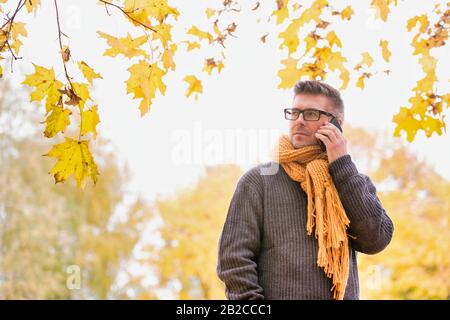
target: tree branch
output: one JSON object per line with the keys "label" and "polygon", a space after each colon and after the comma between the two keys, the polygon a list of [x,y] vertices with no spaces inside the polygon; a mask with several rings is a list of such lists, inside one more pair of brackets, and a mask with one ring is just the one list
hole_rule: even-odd
{"label": "tree branch", "polygon": [[109,5],[118,9],[131,20],[144,27],[145,28],[157,33],[157,31],[150,26],[147,25],[136,19],[131,16],[130,17],[130,12],[125,11],[123,8],[115,4],[102,0],[98,0],[101,2],[105,4],[106,5],[104,6]]}

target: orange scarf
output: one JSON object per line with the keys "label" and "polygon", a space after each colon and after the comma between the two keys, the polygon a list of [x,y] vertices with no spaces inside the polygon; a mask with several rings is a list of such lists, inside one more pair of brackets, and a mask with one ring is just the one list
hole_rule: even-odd
{"label": "orange scarf", "polygon": [[349,272],[349,260],[348,239],[346,230],[350,222],[341,203],[339,196],[328,170],[328,161],[326,152],[322,152],[318,145],[303,147],[295,150],[287,135],[282,135],[276,148],[272,155],[274,161],[279,162],[291,179],[298,181],[308,197],[307,233],[311,236],[315,224],[315,237],[318,241],[318,255],[317,262],[318,266],[323,268],[328,278],[332,278],[333,285],[330,291],[334,290],[333,295],[334,299],[343,300]]}

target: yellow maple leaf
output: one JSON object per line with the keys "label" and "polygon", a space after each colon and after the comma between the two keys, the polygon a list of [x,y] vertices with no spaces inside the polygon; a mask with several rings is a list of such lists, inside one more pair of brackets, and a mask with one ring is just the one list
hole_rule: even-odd
{"label": "yellow maple leaf", "polygon": [[317,35],[311,32],[305,37],[303,41],[304,41],[306,45],[304,55],[306,55],[311,49],[317,45]]}
{"label": "yellow maple leaf", "polygon": [[84,140],[78,141],[65,136],[65,141],[61,143],[54,145],[50,151],[43,155],[56,158],[58,160],[49,173],[54,175],[55,183],[65,182],[73,174],[79,187],[85,188],[86,178],[90,177],[95,184],[97,180],[99,172],[88,146],[89,140]]}
{"label": "yellow maple leaf", "polygon": [[275,10],[270,14],[277,17],[276,23],[279,24],[283,23],[283,21],[289,17],[289,13],[287,5],[288,0],[277,0],[277,10]]}
{"label": "yellow maple leaf", "polygon": [[127,89],[127,93],[132,93],[134,98],[141,98],[142,100],[139,106],[140,111],[142,116],[148,112],[153,99],[156,95],[157,90],[163,95],[165,94],[166,86],[162,81],[162,77],[167,73],[155,63],[151,65],[144,60],[140,60],[138,63],[134,64],[127,69],[130,73],[130,78],[126,81]]}
{"label": "yellow maple leaf", "polygon": [[184,41],[182,42],[187,44],[187,50],[188,52],[196,48],[200,48],[201,47],[199,43],[198,42]]}
{"label": "yellow maple leaf", "polygon": [[277,72],[278,77],[282,80],[281,81],[277,88],[281,89],[285,89],[290,88],[301,78],[302,74],[301,70],[297,67],[298,62],[299,60],[291,57],[290,55],[288,58],[281,61],[281,62],[285,67]]}
{"label": "yellow maple leaf", "polygon": [[390,11],[389,6],[389,0],[373,0],[371,4],[372,7],[376,10],[376,14],[377,18],[381,18],[383,21],[387,21],[387,18]]}
{"label": "yellow maple leaf", "polygon": [[59,132],[64,132],[64,131],[70,123],[70,119],[69,116],[73,113],[68,109],[64,109],[62,105],[57,105],[53,107],[51,113],[47,117],[45,121],[46,125],[45,129],[44,134],[48,139],[54,136]]}
{"label": "yellow maple leaf", "polygon": [[421,63],[422,69],[426,74],[434,73],[435,69],[436,71],[437,59],[430,55],[428,51],[425,55],[424,53],[420,59],[419,60],[420,65]]}
{"label": "yellow maple leaf", "polygon": [[168,70],[170,68],[175,71],[176,65],[173,59],[174,54],[177,49],[177,45],[175,44],[171,44],[170,48],[166,48],[163,53],[162,58],[164,68]]}
{"label": "yellow maple leaf", "polygon": [[341,13],[341,17],[344,21],[345,19],[350,20],[352,15],[353,15],[354,12],[351,6],[347,6]]}
{"label": "yellow maple leaf", "polygon": [[350,75],[347,69],[345,68],[344,63],[347,62],[347,58],[343,57],[341,53],[339,52],[335,52],[330,50],[330,48],[327,48],[323,50],[325,54],[322,54],[320,58],[326,62],[327,64],[329,69],[333,71],[335,70],[339,70],[340,72],[340,79],[342,80],[342,84],[341,85],[340,90],[343,90],[347,88],[350,79]]}
{"label": "yellow maple leaf", "polygon": [[207,39],[209,43],[212,43],[213,39],[213,37],[210,33],[200,30],[198,27],[194,26],[193,26],[188,30],[187,34],[190,34],[196,36],[201,40],[203,39]]}
{"label": "yellow maple leaf", "polygon": [[424,33],[427,29],[429,24],[428,17],[425,15],[421,15],[419,16],[414,16],[414,17],[409,19],[407,23],[407,28],[408,32],[412,30],[416,25],[418,21],[420,24],[419,32]]}
{"label": "yellow maple leaf", "polygon": [[139,56],[143,56],[148,57],[148,54],[142,49],[139,47],[149,40],[146,35],[135,38],[132,38],[130,34],[127,34],[127,37],[121,38],[117,38],[101,31],[96,31],[100,36],[105,39],[110,47],[102,54],[105,56],[109,56],[114,57],[121,54],[128,58]]}
{"label": "yellow maple leaf", "polygon": [[293,19],[286,29],[278,35],[278,38],[283,39],[283,42],[279,46],[280,50],[284,47],[288,48],[288,55],[292,54],[297,50],[299,43],[298,33],[300,28],[301,27],[306,24],[313,20],[318,24],[322,22],[320,18],[321,13],[323,8],[328,5],[328,0],[315,0],[309,8],[305,9],[299,18]]}
{"label": "yellow maple leaf", "polygon": [[421,122],[421,128],[424,130],[427,137],[431,137],[434,132],[436,132],[439,136],[442,135],[442,129],[446,130],[445,129],[445,122],[440,120],[439,118],[434,118],[430,116],[426,116]]}
{"label": "yellow maple leaf", "polygon": [[35,0],[29,1],[27,0],[26,3],[26,8],[29,13],[33,11],[35,14],[37,10],[41,3],[41,0]]}
{"label": "yellow maple leaf", "polygon": [[331,48],[335,43],[338,47],[342,47],[342,45],[340,39],[339,39],[334,31],[330,31],[326,36],[327,41],[329,42]]}
{"label": "yellow maple leaf", "polygon": [[318,24],[322,23],[321,22],[320,15],[321,15],[322,9],[329,5],[327,0],[315,0],[311,5],[310,7],[305,10],[302,14],[299,19],[300,23],[300,27],[308,23],[312,20],[313,20]]}
{"label": "yellow maple leaf", "polygon": [[341,85],[340,90],[345,90],[347,87],[350,80],[350,73],[344,68],[345,69],[341,69],[340,78],[342,80],[342,84]]}
{"label": "yellow maple leaf", "polygon": [[79,61],[78,64],[79,69],[81,70],[83,75],[88,82],[92,85],[93,79],[99,78],[103,78],[102,77],[99,73],[97,73],[88,65],[83,61]]}
{"label": "yellow maple leaf", "polygon": [[299,43],[298,33],[302,23],[300,19],[293,19],[293,20],[288,26],[285,31],[281,32],[278,36],[278,38],[283,39],[283,41],[279,46],[280,50],[284,47],[288,48],[288,55],[290,55],[296,51],[298,47]]}
{"label": "yellow maple leaf", "polygon": [[48,113],[52,108],[58,102],[61,95],[59,90],[63,85],[60,81],[56,80],[53,68],[48,69],[44,67],[37,65],[33,63],[35,69],[35,73],[27,75],[25,79],[22,83],[36,88],[30,95],[31,101],[41,101],[46,97],[46,112]]}
{"label": "yellow maple leaf", "polygon": [[416,86],[413,90],[417,92],[426,92],[433,91],[433,85],[437,80],[436,74],[434,72],[428,74],[423,78],[418,81]]}
{"label": "yellow maple leaf", "polygon": [[12,24],[11,29],[11,37],[14,39],[16,39],[19,35],[25,37],[27,36],[27,32],[25,28],[25,23],[21,22],[16,22]]}
{"label": "yellow maple leaf", "polygon": [[97,105],[93,106],[88,110],[82,112],[81,129],[81,135],[85,135],[86,133],[91,132],[93,133],[93,137],[95,140],[97,135],[96,128],[97,124],[100,122],[98,114],[98,110]]}
{"label": "yellow maple leaf", "polygon": [[208,7],[205,11],[205,13],[208,19],[216,13],[216,10],[209,8]]}
{"label": "yellow maple leaf", "polygon": [[396,137],[399,137],[402,131],[405,131],[407,135],[407,141],[412,142],[418,130],[421,128],[420,121],[414,118],[414,115],[411,110],[405,107],[401,107],[399,112],[395,115],[393,117],[392,121],[397,124],[393,135]]}
{"label": "yellow maple leaf", "polygon": [[202,84],[200,80],[198,79],[193,75],[186,75],[184,79],[189,85],[186,95],[186,97],[189,97],[191,94],[195,93],[195,99],[197,99],[199,94],[203,92]]}
{"label": "yellow maple leaf", "polygon": [[369,53],[367,52],[363,52],[362,54],[361,52],[362,58],[361,62],[356,65],[354,69],[355,70],[359,70],[362,66],[364,64],[368,65],[367,66],[367,67],[371,67],[373,63],[373,59]]}
{"label": "yellow maple leaf", "polygon": [[444,102],[447,106],[447,108],[450,108],[450,93],[448,94],[442,95],[441,100],[442,98],[442,102]]}
{"label": "yellow maple leaf", "polygon": [[15,39],[9,46],[12,48],[16,55],[20,54],[20,48],[21,48],[23,44],[21,40],[19,39]]}
{"label": "yellow maple leaf", "polygon": [[390,62],[389,61],[391,55],[391,51],[390,53],[388,46],[388,41],[386,40],[380,40],[380,42],[379,44],[382,49],[382,54],[383,58],[386,62]]}
{"label": "yellow maple leaf", "polygon": [[407,101],[411,103],[411,109],[410,109],[413,114],[417,114],[422,118],[424,118],[426,114],[428,106],[430,105],[430,101],[428,99],[424,99],[420,93],[417,93]]}
{"label": "yellow maple leaf", "polygon": [[178,19],[179,13],[177,9],[170,6],[167,0],[125,0],[124,11],[128,13],[129,16],[138,21],[139,22],[131,20],[131,22],[137,26],[141,25],[137,22],[143,23],[145,25],[150,26],[150,19],[154,18],[160,23],[169,15],[173,16],[176,21]]}
{"label": "yellow maple leaf", "polygon": [[364,77],[365,79],[364,75],[361,75],[358,79],[356,85],[356,86],[362,88],[360,89],[364,89]]}
{"label": "yellow maple leaf", "polygon": [[88,86],[86,83],[82,83],[72,82],[73,88],[75,92],[75,93],[80,99],[78,103],[79,106],[81,111],[83,111],[85,104],[87,100],[91,99]]}
{"label": "yellow maple leaf", "polygon": [[152,33],[153,39],[159,39],[163,45],[164,48],[166,48],[169,41],[171,41],[171,31],[172,25],[168,24],[161,24],[153,27],[153,29],[157,31]]}

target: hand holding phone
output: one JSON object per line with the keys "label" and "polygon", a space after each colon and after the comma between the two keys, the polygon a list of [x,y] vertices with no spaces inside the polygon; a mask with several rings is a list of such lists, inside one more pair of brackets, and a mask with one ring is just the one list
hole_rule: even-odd
{"label": "hand holding phone", "polygon": [[[334,117],[330,120],[330,124],[331,123],[337,127],[342,133],[343,131],[343,130],[339,124],[336,118]],[[321,147],[322,151],[326,151],[326,145],[319,139],[318,139],[320,147]]]}

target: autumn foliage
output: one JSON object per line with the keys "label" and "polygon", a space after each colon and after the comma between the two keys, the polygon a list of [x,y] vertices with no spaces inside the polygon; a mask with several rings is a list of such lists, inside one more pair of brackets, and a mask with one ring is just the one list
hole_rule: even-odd
{"label": "autumn foliage", "polygon": [[[212,47],[217,52],[216,56],[206,56],[200,69],[204,76],[218,75],[225,66],[225,43],[232,37],[238,36],[239,26],[235,23],[223,24],[223,17],[231,18],[244,10],[258,11],[263,3],[256,1],[250,5],[244,1],[223,0],[211,3],[204,16],[210,27],[204,30],[194,24],[185,31],[185,38],[175,43],[171,37],[181,13],[176,7],[176,1],[160,0],[128,0],[114,1],[99,0],[98,5],[103,6],[107,14],[114,10],[128,22],[130,30],[139,31],[141,35],[133,36],[126,30],[120,34],[110,34],[104,30],[93,30],[108,47],[102,54],[110,58],[124,57],[129,60],[126,94],[130,94],[137,102],[141,117],[149,112],[157,94],[164,95],[169,84],[164,80],[170,72],[176,72],[175,53],[185,50],[179,59],[186,58],[191,51],[200,55],[202,47]],[[96,125],[100,122],[99,107],[90,94],[93,81],[102,81],[102,76],[95,71],[95,61],[85,61],[80,57],[73,57],[65,34],[60,25],[60,19],[64,19],[58,10],[58,0],[54,0],[58,40],[60,45],[60,61],[51,66],[43,66],[36,62],[33,73],[26,75],[23,84],[31,88],[30,100],[46,106],[44,137],[53,139],[60,135],[64,136],[64,141],[55,145],[45,156],[54,157],[57,161],[50,173],[54,175],[56,183],[66,181],[72,174],[80,187],[84,187],[88,178],[97,183],[99,172],[90,147],[91,140],[97,137]],[[290,89],[297,80],[304,78],[325,80],[329,74],[338,74],[341,81],[340,89],[345,90],[351,84],[363,89],[371,76],[389,76],[390,70],[373,70],[375,59],[381,59],[388,64],[392,55],[387,39],[374,39],[378,44],[379,52],[361,52],[360,61],[350,61],[342,53],[346,45],[333,27],[337,24],[347,24],[356,14],[350,5],[343,5],[342,1],[325,0],[301,1],[276,0],[271,2],[273,10],[268,18],[280,42],[279,49],[288,55],[281,61],[282,67],[277,74],[280,80],[278,89]],[[436,91],[436,84],[441,80],[436,77],[437,60],[431,50],[447,46],[450,26],[450,11],[448,2],[443,1],[421,15],[410,18],[404,26],[411,35],[411,45],[425,75],[412,90],[412,97],[399,107],[399,112],[391,119],[396,125],[394,136],[400,136],[404,131],[408,141],[413,141],[418,131],[424,131],[427,137],[445,132],[444,111],[450,104],[450,93]],[[27,28],[20,18],[27,14],[33,14],[38,20],[41,0],[0,0],[0,11],[5,17],[0,29],[0,60],[10,57],[14,63],[19,62],[21,45],[27,36]],[[386,22],[398,4],[398,0],[373,0],[370,5],[379,20]],[[203,92],[202,75],[187,74],[183,76],[186,86],[186,96],[198,98]],[[69,69],[67,62],[74,60],[83,77],[76,78],[71,76],[75,71]],[[79,130],[77,136],[67,136],[66,129],[70,123],[77,123]],[[64,69],[64,77],[56,78],[54,68]],[[265,35],[261,39],[262,43],[272,44]],[[7,75],[0,65],[0,77]]]}

